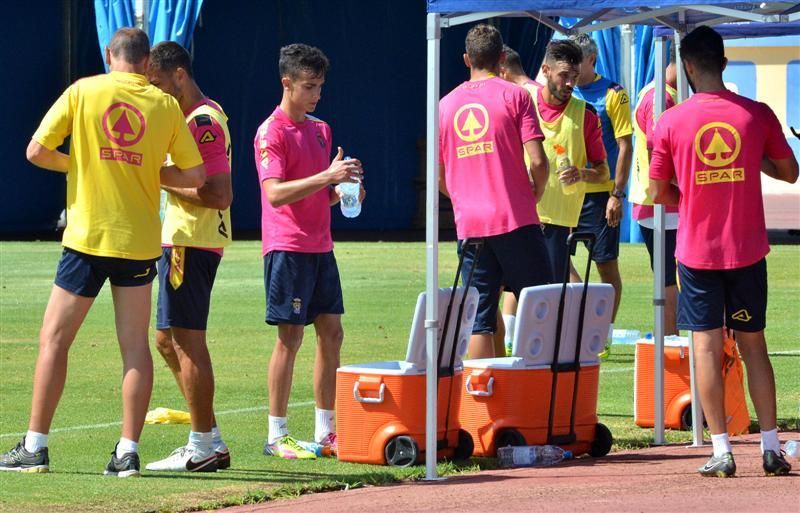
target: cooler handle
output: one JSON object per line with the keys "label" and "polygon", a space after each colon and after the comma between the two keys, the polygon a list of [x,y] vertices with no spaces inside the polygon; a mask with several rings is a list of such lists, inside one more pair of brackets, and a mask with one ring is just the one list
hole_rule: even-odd
{"label": "cooler handle", "polygon": [[360,382],[356,381],[354,385],[353,392],[354,398],[357,402],[374,404],[378,404],[384,402],[385,383],[381,383],[379,389],[378,393],[378,397],[364,397],[360,395],[359,390],[359,386]]}
{"label": "cooler handle", "polygon": [[494,377],[490,377],[486,385],[486,391],[477,390],[473,389],[471,384],[472,374],[467,379],[465,386],[467,393],[474,396],[485,397],[491,397],[493,394],[493,389]]}

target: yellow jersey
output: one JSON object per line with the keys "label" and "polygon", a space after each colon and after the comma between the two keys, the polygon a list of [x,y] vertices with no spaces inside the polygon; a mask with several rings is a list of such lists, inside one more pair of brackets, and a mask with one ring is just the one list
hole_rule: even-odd
{"label": "yellow jersey", "polygon": [[[176,196],[168,194],[162,230],[162,244],[167,245],[214,249],[226,247],[231,241],[231,232],[230,209],[219,210],[205,207],[182,200]],[[204,161],[207,176],[231,172],[231,140],[227,124],[228,118],[220,106],[208,98],[205,98],[191,109],[186,117],[186,122]]]}
{"label": "yellow jersey", "polygon": [[70,86],[48,111],[32,139],[51,151],[61,145],[67,136],[71,136],[69,147],[70,163],[67,175],[67,223],[62,242],[65,247],[91,255],[141,260],[157,259],[161,254],[159,209],[160,189],[160,170],[168,152],[179,169],[187,169],[203,163],[176,99],[149,84],[143,75],[113,71],[107,74],[81,79]]}

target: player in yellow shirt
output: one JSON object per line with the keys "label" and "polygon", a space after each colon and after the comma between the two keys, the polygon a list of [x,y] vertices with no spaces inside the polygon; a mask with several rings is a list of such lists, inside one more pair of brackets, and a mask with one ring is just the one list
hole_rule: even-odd
{"label": "player in yellow shirt", "polygon": [[[113,37],[105,51],[110,73],[77,81],[65,91],[47,113],[27,149],[28,160],[39,167],[67,174],[67,224],[62,243],[64,247],[40,333],[40,346],[35,371],[29,428],[22,442],[0,457],[0,471],[41,472],[49,471],[48,434],[65,382],[69,347],[106,279],[111,282],[118,338],[123,361],[122,397],[123,413],[121,436],[104,473],[120,477],[139,476],[138,444],[152,389],[153,369],[148,340],[152,283],[156,273],[155,263],[161,252],[159,241],[159,184],[177,187],[196,187],[201,185],[205,173],[202,161],[176,100],[150,85],[144,75],[149,57],[149,41],[144,31],[123,27]],[[71,136],[69,155],[57,150],[67,136]],[[161,167],[169,151],[176,166]]]}
{"label": "player in yellow shirt", "polygon": [[227,117],[221,107],[203,94],[193,77],[191,58],[188,52],[176,42],[166,41],[153,46],[147,74],[152,84],[176,98],[186,116],[186,121],[204,161],[207,176],[202,187],[189,189],[165,187],[168,197],[162,230],[162,256],[158,264],[160,286],[158,298],[156,346],[170,368],[189,406],[192,426],[187,445],[177,449],[167,458],[147,465],[146,470],[163,471],[197,471],[210,472],[230,467],[230,453],[219,432],[213,413],[214,377],[206,340],[206,331],[212,289],[223,250],[231,241],[230,205],[232,200],[231,167],[231,141],[227,125]]}
{"label": "player in yellow shirt", "polygon": [[[577,231],[590,231],[595,234],[596,240],[592,256],[602,282],[610,284],[615,288],[614,310],[605,349],[600,357],[607,357],[612,337],[613,325],[622,296],[622,282],[618,266],[619,244],[619,227],[633,153],[631,107],[629,96],[623,87],[595,72],[598,48],[592,37],[586,34],[571,37],[581,48],[583,55],[580,74],[574,94],[594,107],[602,124],[602,136],[611,178],[601,183],[587,185],[586,192]],[[582,282],[576,270],[571,268],[573,281]]]}

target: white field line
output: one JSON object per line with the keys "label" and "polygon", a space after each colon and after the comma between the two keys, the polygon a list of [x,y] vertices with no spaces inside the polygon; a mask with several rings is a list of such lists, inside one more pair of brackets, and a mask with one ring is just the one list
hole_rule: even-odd
{"label": "white field line", "polygon": [[[51,429],[50,433],[77,431],[107,428],[108,427],[121,426],[121,421],[86,425],[82,425]],[[216,415],[225,415],[256,412],[268,410],[268,406],[259,406],[255,407],[243,408],[215,412]],[[600,373],[620,373],[633,371],[635,367],[625,367],[621,368],[601,369]],[[800,350],[792,350],[788,351],[778,351],[769,353],[770,356],[789,355],[793,355],[800,354]],[[305,402],[293,403],[289,404],[290,408],[310,406],[316,403],[313,401],[306,401]],[[27,432],[20,432],[18,433],[6,433],[0,434],[0,438],[19,437],[24,436]]]}

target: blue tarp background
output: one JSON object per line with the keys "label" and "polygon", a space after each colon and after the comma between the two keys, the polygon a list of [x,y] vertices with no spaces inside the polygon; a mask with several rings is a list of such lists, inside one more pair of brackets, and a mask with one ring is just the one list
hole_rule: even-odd
{"label": "blue tarp background", "polygon": [[[279,47],[296,41],[321,46],[332,62],[317,115],[331,124],[335,144],[365,161],[367,197],[361,216],[348,221],[334,208],[333,227],[337,230],[407,230],[424,221],[425,53],[425,2],[372,2],[367,9],[363,1],[279,0],[270,3],[205,0],[202,4],[202,16],[194,34],[195,75],[203,92],[221,103],[229,116],[233,147],[234,200],[232,210],[235,237],[257,236],[260,228],[260,190],[254,166],[252,142],[257,128],[280,101],[281,93],[277,65]],[[52,229],[65,201],[64,176],[32,167],[25,159],[25,147],[47,109],[70,83],[78,78],[103,72],[101,47],[95,22],[94,3],[83,0],[56,0],[42,4],[10,2],[4,12],[16,21],[7,27],[6,37],[27,51],[9,53],[9,74],[16,79],[1,81],[0,92],[7,98],[20,99],[7,105],[7,119],[16,122],[0,144],[4,165],[0,172],[7,183],[0,202],[0,233],[5,237],[43,236]],[[538,68],[550,30],[527,18],[498,20],[507,43],[519,49],[526,68]],[[443,95],[469,76],[462,60],[464,38],[469,25],[443,31],[441,89]],[[95,0],[102,6],[125,12],[123,0]],[[177,2],[183,7],[200,6],[200,2]],[[69,52],[64,46],[64,41],[71,41]],[[173,10],[173,19],[183,19]]]}

